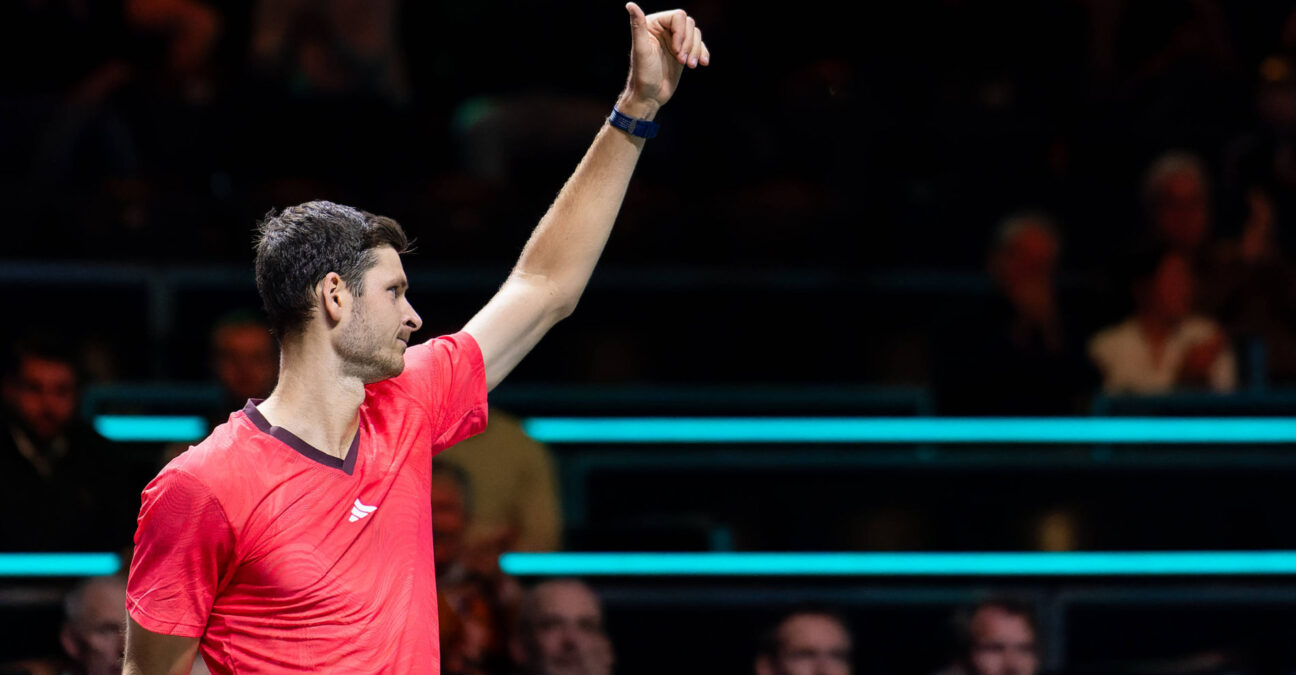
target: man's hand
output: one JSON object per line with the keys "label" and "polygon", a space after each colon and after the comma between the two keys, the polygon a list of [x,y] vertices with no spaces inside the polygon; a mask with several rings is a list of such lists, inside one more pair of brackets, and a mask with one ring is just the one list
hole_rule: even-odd
{"label": "man's hand", "polygon": [[630,2],[625,6],[630,16],[632,43],[629,74],[625,91],[618,102],[619,109],[625,114],[642,119],[652,119],[659,108],[669,100],[678,86],[684,67],[694,68],[709,65],[710,55],[694,19],[681,10],[665,11],[646,16],[637,4]]}

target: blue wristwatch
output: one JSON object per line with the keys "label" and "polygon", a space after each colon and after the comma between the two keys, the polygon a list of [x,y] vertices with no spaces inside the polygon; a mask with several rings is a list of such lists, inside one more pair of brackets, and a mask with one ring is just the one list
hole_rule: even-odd
{"label": "blue wristwatch", "polygon": [[648,120],[633,118],[622,113],[615,107],[607,120],[611,125],[633,136],[648,139],[654,138],[657,134],[660,125]]}

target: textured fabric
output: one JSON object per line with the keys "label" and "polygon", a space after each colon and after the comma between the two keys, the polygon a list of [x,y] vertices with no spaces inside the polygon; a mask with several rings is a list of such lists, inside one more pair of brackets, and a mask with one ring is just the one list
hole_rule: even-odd
{"label": "textured fabric", "polygon": [[285,430],[271,427],[252,403],[213,431],[210,437],[169,464],[144,491],[128,588],[127,609],[136,622],[152,632],[201,638],[201,654],[213,673],[294,672],[439,673],[438,628],[430,502],[431,458],[438,451],[485,428],[487,414],[485,372],[479,347],[465,332],[407,349],[402,376],[369,386],[359,412],[359,433],[344,461],[314,449]]}

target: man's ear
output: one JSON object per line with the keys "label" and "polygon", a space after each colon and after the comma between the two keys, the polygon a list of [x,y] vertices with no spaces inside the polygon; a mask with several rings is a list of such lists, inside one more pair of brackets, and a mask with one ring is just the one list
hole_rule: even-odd
{"label": "man's ear", "polygon": [[350,300],[350,294],[345,283],[336,272],[330,272],[316,285],[316,294],[322,308],[323,316],[327,318],[330,325],[336,325],[342,319],[346,305]]}
{"label": "man's ear", "polygon": [[67,655],[78,661],[81,659],[81,651],[80,646],[70,626],[65,623],[60,632],[60,642]]}

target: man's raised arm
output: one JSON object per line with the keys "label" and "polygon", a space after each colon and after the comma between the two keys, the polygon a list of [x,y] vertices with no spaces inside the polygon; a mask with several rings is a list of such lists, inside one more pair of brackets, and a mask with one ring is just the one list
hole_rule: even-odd
{"label": "man's raised arm", "polygon": [[[481,345],[489,388],[495,388],[552,326],[573,311],[605,246],[645,140],[629,131],[605,124],[571,177],[532,234],[516,266],[497,294],[464,328]],[[635,120],[651,120],[676,90],[684,67],[706,66],[711,58],[693,19],[680,9],[646,16],[633,1],[626,6],[631,22],[632,46],[628,81],[615,106],[620,114]],[[649,125],[635,124],[640,130]]]}

